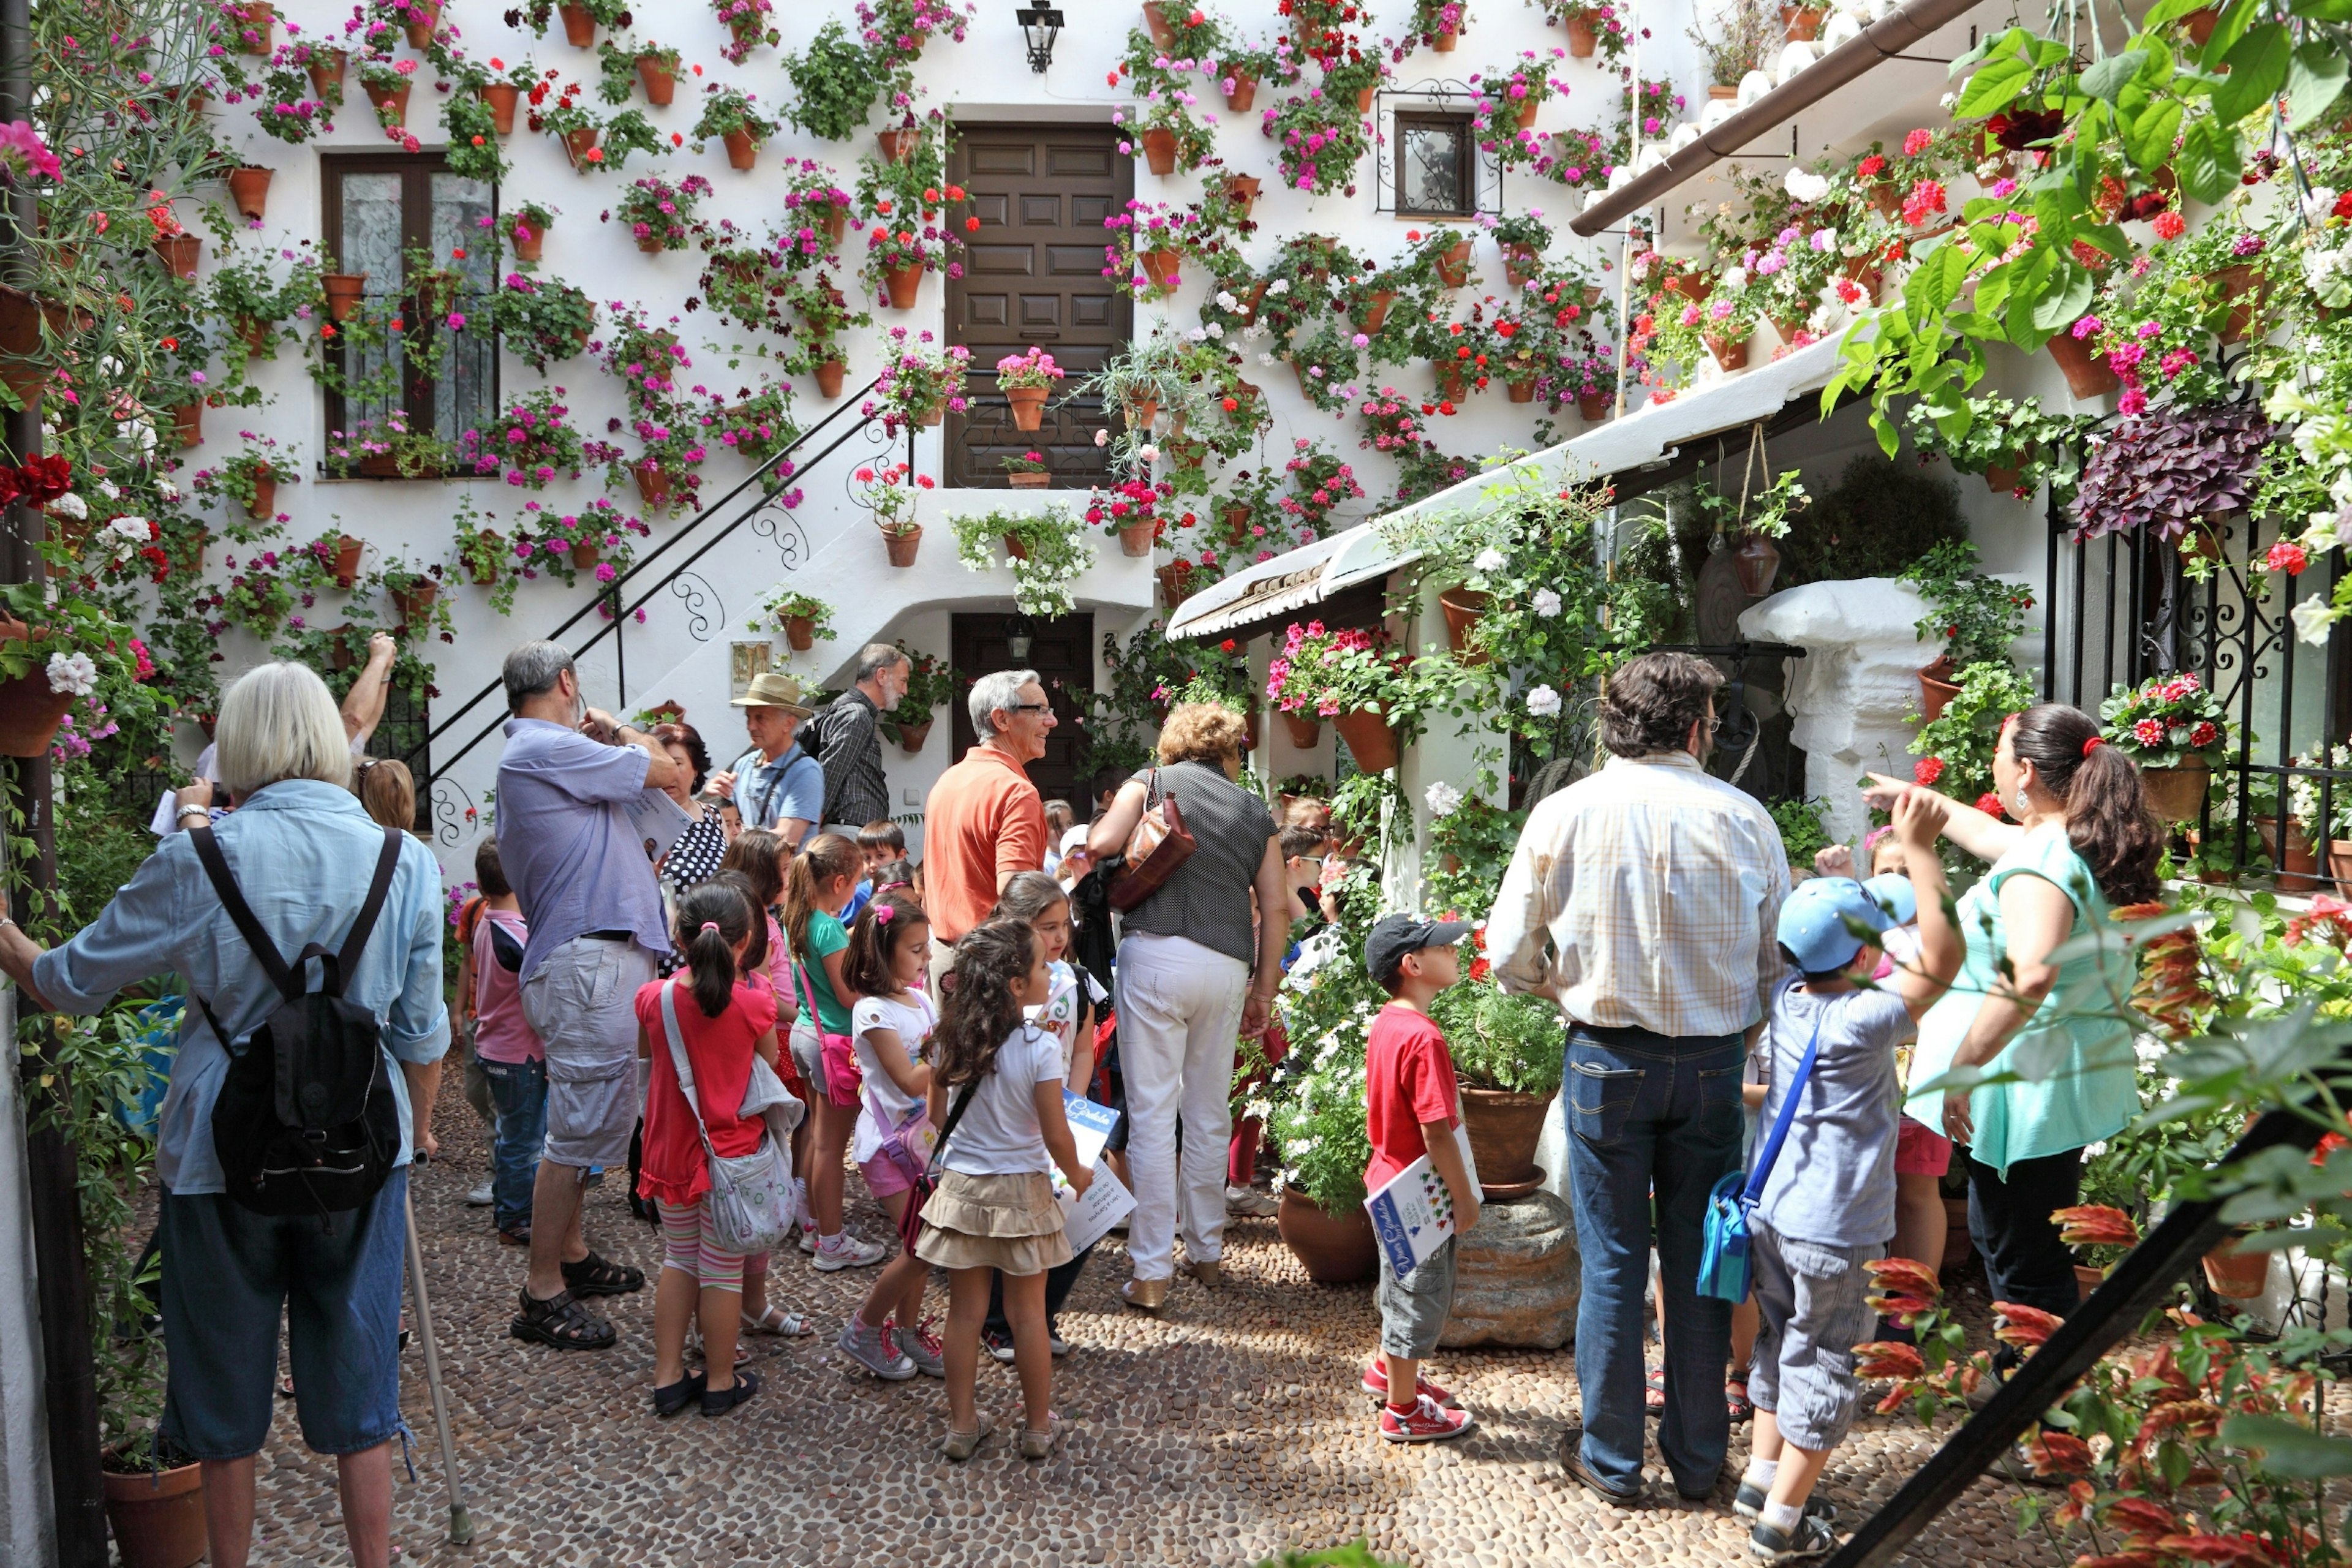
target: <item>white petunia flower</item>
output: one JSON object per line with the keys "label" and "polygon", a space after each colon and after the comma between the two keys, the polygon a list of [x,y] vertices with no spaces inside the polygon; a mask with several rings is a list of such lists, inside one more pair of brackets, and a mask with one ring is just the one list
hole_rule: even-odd
{"label": "white petunia flower", "polygon": [[1238,313],[1240,308],[1238,300],[1229,290],[1221,290],[1215,295],[1215,303],[1222,309]]}
{"label": "white petunia flower", "polygon": [[1479,553],[1473,561],[1474,568],[1482,573],[1494,573],[1501,570],[1507,564],[1507,558],[1501,551],[1490,546]]}
{"label": "white petunia flower", "polygon": [[95,689],[98,673],[94,661],[86,654],[78,651],[70,654],[61,653],[52,654],[47,663],[47,673],[51,690],[56,693],[84,697]]}
{"label": "white petunia flower", "polygon": [[1443,780],[1429,784],[1425,794],[1425,801],[1433,816],[1441,818],[1451,815],[1462,805],[1465,798],[1462,791]]}
{"label": "white petunia flower", "polygon": [[2291,615],[2298,639],[2313,646],[2325,646],[2335,615],[2326,598],[2315,596],[2299,601],[2294,605]]}
{"label": "white petunia flower", "polygon": [[1558,593],[1549,588],[1539,588],[1533,596],[1533,607],[1538,616],[1547,618],[1557,616],[1562,609],[1562,600]]}
{"label": "white petunia flower", "polygon": [[1529,713],[1537,718],[1548,718],[1555,716],[1561,710],[1562,701],[1560,694],[1549,685],[1538,685],[1528,694],[1527,703]]}

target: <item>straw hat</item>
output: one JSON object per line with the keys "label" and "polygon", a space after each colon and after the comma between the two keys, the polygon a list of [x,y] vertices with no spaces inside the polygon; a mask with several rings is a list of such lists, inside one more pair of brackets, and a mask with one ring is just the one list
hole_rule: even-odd
{"label": "straw hat", "polygon": [[816,710],[802,701],[803,689],[797,679],[785,675],[770,672],[754,676],[745,696],[732,700],[730,705],[738,707],[765,707],[780,709],[803,719],[813,716]]}

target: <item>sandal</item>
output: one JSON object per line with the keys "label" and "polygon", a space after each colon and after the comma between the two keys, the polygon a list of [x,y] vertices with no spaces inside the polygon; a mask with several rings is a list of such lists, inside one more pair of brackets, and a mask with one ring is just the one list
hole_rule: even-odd
{"label": "sandal", "polygon": [[1666,1409],[1665,1377],[1664,1369],[1650,1370],[1645,1380],[1644,1409],[1646,1415],[1652,1418],[1661,1417]]}
{"label": "sandal", "polygon": [[560,1267],[570,1294],[580,1298],[632,1293],[641,1289],[645,1283],[645,1276],[639,1268],[610,1263],[592,1251],[577,1262],[564,1262]]}
{"label": "sandal", "polygon": [[656,1416],[667,1419],[681,1413],[690,1404],[699,1399],[705,1390],[707,1380],[704,1373],[688,1373],[677,1383],[653,1390],[653,1404]]}
{"label": "sandal", "polygon": [[949,1460],[959,1463],[971,1459],[992,1431],[993,1421],[985,1414],[977,1415],[977,1428],[970,1432],[960,1432],[950,1429],[940,1444],[940,1452]]}
{"label": "sandal", "polygon": [[751,1399],[759,1392],[760,1383],[757,1374],[747,1371],[737,1371],[730,1387],[714,1391],[706,1387],[701,1394],[700,1412],[706,1417],[722,1416]]}
{"label": "sandal", "polygon": [[1735,1425],[1750,1421],[1755,1411],[1748,1396],[1746,1380],[1742,1377],[1727,1380],[1726,1392],[1728,1418]]}
{"label": "sandal", "polygon": [[510,1321],[509,1336],[541,1343],[561,1350],[604,1350],[616,1343],[616,1331],[611,1323],[588,1312],[568,1289],[544,1300],[531,1297],[527,1286],[520,1291],[520,1312]]}
{"label": "sandal", "polygon": [[800,1337],[811,1334],[814,1329],[802,1315],[786,1311],[779,1306],[771,1304],[761,1316],[755,1318],[748,1312],[740,1313],[741,1333],[779,1337]]}

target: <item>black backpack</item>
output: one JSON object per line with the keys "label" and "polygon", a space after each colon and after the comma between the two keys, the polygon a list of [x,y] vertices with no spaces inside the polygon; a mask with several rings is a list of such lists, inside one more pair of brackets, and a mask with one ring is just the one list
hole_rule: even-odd
{"label": "black backpack", "polygon": [[[355,969],[387,895],[400,855],[402,834],[388,827],[365,900],[338,953],[314,942],[288,965],[243,897],[211,828],[197,827],[189,836],[222,904],[282,999],[232,1060],[212,1114],[211,1129],[229,1198],[264,1215],[330,1215],[361,1208],[380,1190],[398,1156],[401,1134],[374,1014],[342,996],[346,977]],[[304,972],[313,957],[320,962],[323,984],[314,992],[305,990]],[[204,1015],[226,1049],[231,1037],[200,996]]]}

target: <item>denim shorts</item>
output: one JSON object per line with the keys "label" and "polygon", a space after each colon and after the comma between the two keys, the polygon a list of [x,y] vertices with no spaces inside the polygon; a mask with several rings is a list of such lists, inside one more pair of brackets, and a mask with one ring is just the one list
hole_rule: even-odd
{"label": "denim shorts", "polygon": [[341,1456],[370,1450],[404,1431],[398,1403],[398,1337],[405,1232],[406,1167],[395,1168],[368,1206],[333,1215],[328,1226],[317,1216],[265,1217],[220,1194],[164,1194],[161,1200],[162,1311],[169,1363],[163,1434],[179,1450],[199,1459],[233,1459],[254,1454],[265,1445],[274,1413],[280,1310],[287,1316],[296,1406],[304,1439],[315,1452]]}
{"label": "denim shorts", "polygon": [[617,1168],[625,1165],[632,1133],[645,1103],[638,1069],[635,993],[655,978],[656,957],[635,942],[581,936],[555,948],[524,983],[520,993],[526,1018],[543,1044],[548,1088],[545,1159],[564,1166]]}
{"label": "denim shorts", "polygon": [[1451,1237],[1408,1275],[1395,1275],[1385,1248],[1380,1250],[1376,1304],[1381,1316],[1380,1347],[1383,1352],[1412,1360],[1425,1360],[1433,1353],[1451,1310],[1456,1278],[1456,1238]]}

